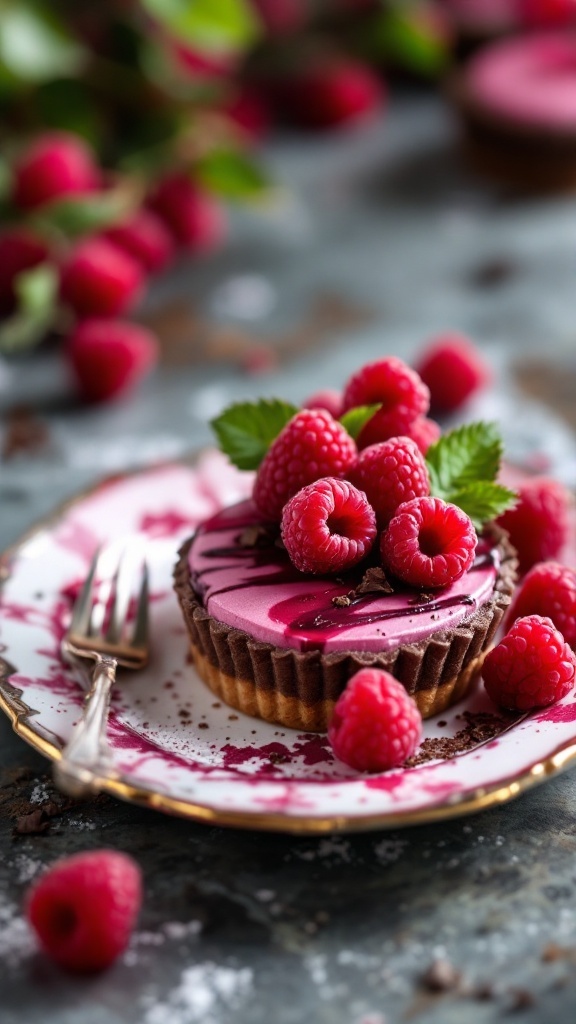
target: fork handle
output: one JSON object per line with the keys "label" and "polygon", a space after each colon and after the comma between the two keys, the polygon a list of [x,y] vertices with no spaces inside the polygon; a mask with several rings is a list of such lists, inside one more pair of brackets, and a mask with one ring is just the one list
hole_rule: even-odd
{"label": "fork handle", "polygon": [[54,778],[58,787],[69,795],[75,797],[82,797],[92,795],[99,790],[95,777],[100,769],[108,771],[112,758],[111,752],[106,738],[106,726],[110,702],[111,691],[115,681],[117,662],[114,658],[99,654],[92,674],[91,687],[85,699],[82,716],[74,728],[71,738],[64,748],[60,760],[54,764]]}

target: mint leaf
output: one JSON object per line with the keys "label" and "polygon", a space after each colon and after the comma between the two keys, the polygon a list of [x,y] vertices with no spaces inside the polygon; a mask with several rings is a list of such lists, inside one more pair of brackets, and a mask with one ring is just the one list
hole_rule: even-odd
{"label": "mint leaf", "polygon": [[261,167],[245,154],[232,150],[218,149],[206,154],[195,163],[195,177],[210,190],[232,200],[250,200],[260,198],[270,189],[270,182]]}
{"label": "mint leaf", "polygon": [[19,274],[15,280],[15,290],[18,302],[16,311],[0,324],[0,352],[7,353],[27,349],[39,343],[53,324],[57,309],[58,273],[53,264],[45,263]]}
{"label": "mint leaf", "polygon": [[340,422],[351,437],[356,440],[365,425],[381,407],[380,403],[366,406],[358,406],[351,409],[340,418]]}
{"label": "mint leaf", "polygon": [[450,501],[461,508],[470,518],[478,531],[484,523],[495,518],[514,505],[517,497],[515,493],[507,488],[496,483],[485,481],[475,481],[451,496]]}
{"label": "mint leaf", "polygon": [[243,402],[232,405],[210,422],[215,432],[222,450],[238,468],[249,470],[257,469],[271,444],[289,421],[298,411],[297,407],[277,399],[261,399],[256,402]]}
{"label": "mint leaf", "polygon": [[496,424],[480,421],[459,427],[441,437],[428,451],[426,457],[431,483],[431,494],[452,502],[455,493],[478,481],[494,481],[499,469],[503,448]]}
{"label": "mint leaf", "polygon": [[99,231],[120,220],[130,212],[135,205],[135,201],[127,189],[111,190],[105,192],[59,199],[45,206],[32,220],[38,231],[48,237],[60,234],[70,237],[77,237]]}

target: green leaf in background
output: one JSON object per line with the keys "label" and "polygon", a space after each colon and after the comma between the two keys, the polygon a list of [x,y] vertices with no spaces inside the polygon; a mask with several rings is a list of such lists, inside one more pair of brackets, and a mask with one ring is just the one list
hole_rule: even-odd
{"label": "green leaf in background", "polygon": [[361,431],[366,424],[381,407],[380,403],[366,406],[359,406],[351,409],[340,418],[340,422],[351,437],[356,441]]}
{"label": "green leaf in background", "polygon": [[63,74],[73,74],[81,68],[85,59],[84,50],[55,17],[47,4],[35,3],[11,3],[3,2],[0,6],[0,64],[6,72],[25,82],[38,83]]}
{"label": "green leaf in background", "polygon": [[413,73],[427,77],[435,77],[446,69],[450,59],[450,48],[448,42],[433,24],[428,24],[424,13],[418,10],[418,5],[407,5],[401,4],[379,14],[371,29],[370,46],[374,56],[384,57]]}
{"label": "green leaf in background", "polygon": [[143,5],[150,15],[172,36],[185,45],[211,52],[222,52],[240,50],[252,44],[259,35],[259,23],[249,0],[142,0]]}
{"label": "green leaf in background", "polygon": [[18,301],[17,311],[11,316],[0,323],[0,352],[11,352],[32,347],[42,339],[53,324],[57,308],[58,276],[56,268],[52,264],[46,263],[21,273],[15,281],[15,289]]}
{"label": "green leaf in background", "polygon": [[430,474],[432,494],[450,501],[454,493],[479,480],[494,481],[498,472],[503,450],[503,445],[496,424],[481,421],[461,426],[445,434],[427,450],[426,460]]}
{"label": "green leaf in background", "polygon": [[452,503],[459,506],[470,518],[477,530],[481,530],[483,523],[496,518],[515,504],[517,496],[514,492],[503,486],[496,483],[484,481],[477,481],[458,491],[451,498]]}
{"label": "green leaf in background", "polygon": [[226,198],[233,199],[248,200],[260,198],[270,190],[271,183],[258,164],[245,154],[231,149],[213,150],[199,159],[194,166],[194,178],[202,183],[210,190]]}
{"label": "green leaf in background", "polygon": [[95,193],[84,196],[76,196],[56,201],[45,207],[34,217],[29,220],[41,234],[49,237],[58,234],[71,238],[79,237],[103,229],[127,215],[136,204],[135,197],[131,196],[128,191],[119,189],[101,193]]}
{"label": "green leaf in background", "polygon": [[98,104],[86,83],[78,79],[62,77],[58,77],[41,84],[35,91],[36,116],[43,126],[73,132],[88,140],[94,148],[99,149],[106,136],[107,129],[105,112]]}
{"label": "green leaf in background", "polygon": [[272,443],[284,427],[298,411],[297,407],[278,399],[261,399],[256,402],[247,402],[237,403],[227,408],[217,417],[210,422],[222,450],[238,468],[246,470],[257,469]]}

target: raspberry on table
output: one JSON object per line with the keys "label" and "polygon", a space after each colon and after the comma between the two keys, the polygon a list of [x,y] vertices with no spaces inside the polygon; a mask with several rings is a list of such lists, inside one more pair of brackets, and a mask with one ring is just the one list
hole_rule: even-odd
{"label": "raspberry on table", "polygon": [[471,520],[459,507],[435,497],[419,497],[400,505],[381,538],[381,552],[383,564],[401,580],[415,587],[430,588],[444,587],[458,580],[470,567],[474,560],[477,543],[477,535]]}
{"label": "raspberry on table", "polygon": [[63,301],[73,308],[78,316],[114,316],[125,312],[135,304],[140,295],[144,280],[143,268],[135,259],[110,241],[102,237],[94,237],[79,243],[62,266],[60,282],[60,294]]}
{"label": "raspberry on table", "polygon": [[139,262],[146,271],[154,273],[164,269],[174,257],[174,243],[171,235],[163,220],[152,211],[143,208],[134,212],[129,219],[110,227],[104,232],[104,236]]}
{"label": "raspberry on table", "polygon": [[373,113],[385,103],[385,88],[382,82],[370,67],[355,60],[329,58],[315,61],[312,65],[299,67],[271,83],[270,94],[278,114],[284,121],[308,130],[321,130],[359,120]]}
{"label": "raspberry on table", "polygon": [[281,524],[282,538],[291,560],[300,571],[315,574],[336,573],[352,567],[362,560],[370,550],[376,537],[376,516],[365,495],[346,480],[327,477],[309,484],[292,497],[284,507]]}
{"label": "raspberry on table", "polygon": [[402,685],[389,673],[381,669],[365,668],[353,675],[336,703],[328,731],[328,738],[336,757],[357,771],[378,772],[401,766],[415,751],[422,736],[422,719],[417,707]]}
{"label": "raspberry on table", "polygon": [[538,563],[532,567],[520,583],[507,616],[507,623],[511,625],[517,618],[533,615],[549,617],[569,645],[576,648],[576,571],[572,568],[554,561]]}
{"label": "raspberry on table", "polygon": [[61,966],[72,971],[87,972],[99,971],[110,965],[127,946],[140,908],[142,895],[141,872],[136,862],[126,854],[113,850],[103,849],[73,855],[55,863],[29,890],[26,905],[26,915],[44,950]]}
{"label": "raspberry on table", "polygon": [[572,501],[570,493],[560,482],[544,477],[535,477],[516,487],[517,495],[516,505],[498,517],[497,523],[509,533],[511,542],[518,552],[520,573],[526,573],[535,563],[558,558],[567,541],[570,529],[569,512]]}
{"label": "raspberry on table", "polygon": [[101,176],[90,149],[81,138],[71,133],[61,132],[52,132],[39,135],[21,156],[14,169],[14,202],[20,209],[32,210],[61,197],[93,192],[100,186]]}
{"label": "raspberry on table", "polygon": [[415,372],[397,357],[391,356],[366,365],[351,377],[345,388],[343,396],[343,412],[355,407],[380,403],[381,407],[362,429],[357,440],[360,449],[402,434],[416,418],[427,413],[429,406],[429,390]]}
{"label": "raspberry on table", "polygon": [[305,486],[323,477],[344,477],[357,458],[357,449],[355,443],[343,427],[326,410],[318,409],[310,410],[304,409],[295,414],[271,445],[258,470],[255,481],[253,495],[256,506],[263,516],[274,521],[280,521],[283,508],[290,498]]}
{"label": "raspberry on table", "polygon": [[81,396],[86,400],[92,402],[104,401],[133,389],[156,364],[158,356],[158,344],[154,335],[144,327],[127,321],[96,318],[84,321],[78,325],[69,340],[65,351],[73,371]]}
{"label": "raspberry on table", "polygon": [[324,389],[314,393],[302,403],[302,408],[310,409],[319,408],[326,409],[335,419],[339,419],[342,414],[342,393],[335,389]]}
{"label": "raspberry on table", "polygon": [[486,689],[492,700],[500,706],[513,710],[526,711],[545,706],[558,701],[568,694],[573,687],[576,673],[576,656],[550,618],[537,615],[531,615],[517,619],[503,640],[486,656],[483,669],[483,676]]}
{"label": "raspberry on table", "polygon": [[417,445],[422,454],[425,455],[432,444],[436,443],[439,439],[441,435],[441,426],[434,420],[424,416],[419,416],[404,431],[405,435],[412,439]]}
{"label": "raspberry on table", "polygon": [[462,334],[452,333],[441,335],[431,341],[417,362],[416,369],[422,379],[429,389],[431,407],[438,412],[453,412],[459,408],[478,391],[489,383],[492,375],[489,367],[472,341]]}
{"label": "raspberry on table", "polygon": [[360,452],[358,460],[347,476],[360,490],[364,491],[377,516],[378,525],[381,529],[387,525],[400,505],[414,498],[428,495],[430,491],[430,481],[425,461],[416,443],[409,438],[400,436],[368,447]]}
{"label": "raspberry on table", "polygon": [[192,251],[207,252],[221,244],[226,233],[226,219],[224,208],[216,199],[197,185],[185,174],[174,174],[159,180],[147,201],[147,206],[155,212],[166,223],[177,243]]}

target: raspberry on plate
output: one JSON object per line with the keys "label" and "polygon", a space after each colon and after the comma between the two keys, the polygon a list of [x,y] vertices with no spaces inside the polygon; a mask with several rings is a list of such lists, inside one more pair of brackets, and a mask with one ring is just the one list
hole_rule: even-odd
{"label": "raspberry on plate", "polygon": [[439,336],[430,342],[421,356],[416,366],[417,371],[429,389],[431,407],[440,412],[454,412],[491,380],[491,372],[475,345],[464,335],[451,333]]}
{"label": "raspberry on plate", "polygon": [[518,497],[516,505],[498,518],[497,524],[509,532],[511,542],[518,552],[520,573],[525,573],[537,562],[558,558],[568,539],[569,533],[569,511],[572,500],[569,491],[559,482],[545,477],[535,477],[516,488]]}
{"label": "raspberry on plate", "polygon": [[429,407],[429,391],[416,372],[409,367],[399,358],[391,356],[366,365],[351,377],[344,390],[343,401],[343,412],[355,407],[380,403],[381,407],[362,429],[357,440],[360,449],[402,434],[418,416],[426,414]]}
{"label": "raspberry on plate", "polygon": [[513,710],[526,711],[549,705],[562,699],[573,688],[576,670],[576,656],[550,618],[534,615],[518,618],[504,639],[486,656],[483,669],[483,676],[486,689],[491,699],[500,706]]}
{"label": "raspberry on plate", "polygon": [[104,232],[104,236],[139,262],[146,271],[154,273],[164,269],[170,262],[174,254],[174,242],[168,228],[160,217],[150,210],[143,208],[134,212],[128,219],[110,227]]}
{"label": "raspberry on plate", "polygon": [[352,567],[364,558],[371,548],[376,537],[376,516],[365,495],[348,481],[327,477],[311,483],[298,492],[285,506],[282,517],[282,539],[292,562],[301,572],[316,573],[336,573]]}
{"label": "raspberry on plate", "polygon": [[254,486],[253,496],[256,506],[263,516],[273,521],[279,521],[284,506],[291,497],[308,484],[323,477],[344,477],[357,458],[357,449],[355,443],[343,427],[326,410],[318,409],[311,410],[305,409],[295,414],[271,445],[258,470]]}
{"label": "raspberry on plate", "polygon": [[569,567],[553,561],[538,563],[530,569],[520,584],[507,616],[507,621],[510,625],[518,618],[533,615],[545,616],[551,619],[566,641],[571,647],[576,647],[576,571]]}
{"label": "raspberry on plate", "polygon": [[458,580],[473,564],[477,543],[477,535],[470,518],[457,506],[434,497],[419,497],[400,505],[381,538],[381,551],[383,564],[401,580],[413,586],[427,588],[444,587]]}
{"label": "raspberry on plate", "polygon": [[335,419],[339,419],[342,414],[342,396],[341,392],[335,389],[322,389],[314,393],[302,403],[302,408],[312,409],[315,408],[322,408],[328,410]]}
{"label": "raspberry on plate", "polygon": [[166,223],[177,243],[194,252],[208,252],[218,247],[224,239],[227,229],[226,215],[223,206],[210,194],[198,186],[186,174],[172,174],[158,181],[146,204]]}
{"label": "raspberry on plate", "polygon": [[118,851],[103,849],[74,855],[57,862],[33,885],[28,894],[26,906],[27,917],[46,952],[62,967],[79,972],[98,971],[110,965],[128,944],[141,905],[141,875],[139,867],[132,858]]}
{"label": "raspberry on plate", "polygon": [[398,767],[415,752],[422,734],[422,718],[414,702],[400,683],[389,673],[380,669],[364,668],[353,675],[336,703],[328,731],[328,737],[336,757],[357,771],[378,772]]}
{"label": "raspberry on plate", "polygon": [[409,438],[400,436],[365,448],[359,455],[358,461],[349,474],[349,479],[361,490],[365,492],[370,503],[375,510],[379,528],[385,527],[396,512],[399,505],[414,498],[428,495],[430,491],[430,481],[425,461],[416,443]]}

